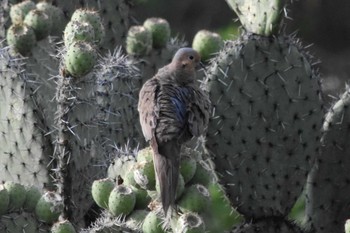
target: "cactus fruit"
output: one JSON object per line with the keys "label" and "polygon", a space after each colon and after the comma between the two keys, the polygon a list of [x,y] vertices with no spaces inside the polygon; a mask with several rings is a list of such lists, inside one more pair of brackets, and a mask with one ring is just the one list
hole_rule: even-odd
{"label": "cactus fruit", "polygon": [[36,38],[38,41],[43,39],[49,35],[52,29],[52,20],[49,15],[45,13],[46,12],[39,10],[35,9],[33,10],[32,10],[26,15],[24,20],[23,23],[32,28],[34,31]]}
{"label": "cactus fruit", "polygon": [[115,216],[121,216],[119,215],[125,216],[129,215],[135,207],[136,199],[135,193],[133,191],[130,187],[123,185],[117,185],[111,192],[109,198],[108,206],[108,210]]}
{"label": "cactus fruit", "polygon": [[195,159],[188,155],[184,154],[185,155],[181,155],[180,170],[180,174],[182,175],[184,182],[185,183],[187,184],[194,176],[196,171],[197,165],[197,163]]}
{"label": "cactus fruit", "polygon": [[136,209],[146,209],[148,205],[151,201],[151,197],[149,196],[147,191],[143,189],[134,187],[135,186],[131,186],[131,188],[135,194],[136,199],[135,208]]}
{"label": "cactus fruit", "polygon": [[144,210],[135,210],[127,217],[125,223],[126,227],[130,228],[132,230],[137,231],[141,231],[142,225],[145,219],[149,212],[150,211]]}
{"label": "cactus fruit", "polygon": [[64,59],[65,65],[66,70],[74,77],[81,77],[85,75],[91,71],[95,65],[96,59],[97,58],[96,54],[96,50],[89,44],[85,42],[81,41],[77,41],[72,44],[68,47],[67,52]]}
{"label": "cactus fruit", "polygon": [[52,223],[56,221],[63,210],[63,202],[62,197],[57,194],[53,192],[46,192],[46,193],[42,195],[38,202],[36,206],[35,213],[38,218],[42,221],[46,223]]}
{"label": "cactus fruit", "polygon": [[350,221],[348,218],[345,223],[345,233],[350,233]]}
{"label": "cactus fruit", "polygon": [[96,43],[99,45],[102,43],[105,36],[105,32],[104,27],[101,20],[100,15],[95,11],[81,9],[77,9],[73,14],[71,18],[71,21],[81,22],[85,22],[89,24],[93,27],[94,31],[95,39]]}
{"label": "cactus fruit", "polygon": [[33,186],[29,186],[31,187],[26,187],[26,196],[25,200],[23,204],[23,209],[27,212],[32,212],[35,210],[37,202],[38,202],[41,197],[42,196],[40,191],[37,187]]}
{"label": "cactus fruit", "polygon": [[76,232],[72,224],[67,220],[62,220],[64,221],[61,221],[54,223],[51,229],[51,233],[76,233]]}
{"label": "cactus fruit", "polygon": [[0,216],[6,213],[9,207],[10,199],[9,193],[8,193],[7,189],[5,189],[4,185],[0,185]]}
{"label": "cactus fruit", "polygon": [[36,41],[35,34],[32,28],[27,26],[23,24],[14,24],[8,29],[6,38],[7,40],[8,45],[12,46],[13,50],[23,55],[27,55],[30,52],[34,45]]}
{"label": "cactus fruit", "polygon": [[133,26],[129,29],[126,41],[126,50],[129,55],[140,56],[144,56],[149,54],[152,48],[153,43],[152,38],[152,33],[144,27],[142,26]]}
{"label": "cactus fruit", "polygon": [[84,41],[89,43],[93,43],[95,40],[95,33],[94,29],[92,25],[86,22],[72,21],[70,21],[66,26],[64,32],[64,38],[63,38],[65,46],[68,47],[74,42],[77,41]]}
{"label": "cactus fruit", "polygon": [[222,48],[224,44],[223,40],[219,34],[206,30],[199,30],[194,37],[192,44],[192,48],[196,50],[201,56],[202,61],[206,61],[214,54],[218,52]]}
{"label": "cactus fruit", "polygon": [[9,197],[9,206],[10,210],[17,210],[21,208],[22,208],[26,198],[26,190],[24,186],[18,183],[17,183],[10,181],[6,181],[4,184],[5,189],[8,191]]}
{"label": "cactus fruit", "polygon": [[189,183],[192,184],[201,184],[205,186],[206,186],[212,182],[214,182],[217,180],[213,167],[213,165],[207,161],[201,160],[197,162],[195,173]]}
{"label": "cactus fruit", "polygon": [[115,186],[115,182],[108,178],[105,179],[95,180],[92,185],[92,189],[91,194],[92,192],[92,196],[97,205],[101,207],[102,208],[107,209],[108,207],[108,200],[111,192]]}
{"label": "cactus fruit", "polygon": [[170,26],[167,20],[160,18],[150,18],[146,19],[143,25],[146,29],[150,31],[152,35],[152,44],[153,48],[157,49],[164,48],[168,42],[170,38],[171,31]]}
{"label": "cactus fruit", "polygon": [[14,24],[18,24],[23,23],[25,17],[30,11],[35,9],[36,7],[35,3],[33,1],[28,0],[21,2],[10,7],[10,17],[13,25]]}
{"label": "cactus fruit", "polygon": [[134,178],[136,182],[141,188],[151,190],[155,190],[156,180],[155,172],[154,168],[153,161],[148,161],[150,162],[142,162],[137,164],[134,171]]}
{"label": "cactus fruit", "polygon": [[37,9],[46,13],[49,17],[52,22],[51,31],[50,30],[50,35],[59,36],[61,36],[63,30],[65,25],[64,15],[61,9],[47,2],[42,1],[37,3],[36,6]]}
{"label": "cactus fruit", "polygon": [[321,128],[323,116],[323,106],[320,96],[319,78],[313,70],[308,60],[309,56],[305,53],[300,45],[293,38],[281,36],[275,37],[266,37],[244,33],[237,41],[228,41],[217,57],[211,62],[206,82],[214,109],[215,115],[209,122],[206,146],[215,155],[214,162],[232,202],[237,207],[239,212],[250,218],[260,218],[264,216],[286,216],[301,193],[309,171],[320,147]]}
{"label": "cactus fruit", "polygon": [[239,18],[242,24],[247,31],[261,35],[269,36],[273,32],[279,29],[280,24],[280,20],[286,0],[261,0],[257,2],[248,0],[226,0],[230,7],[235,11]]}
{"label": "cactus fruit", "polygon": [[194,213],[184,213],[186,214],[182,214],[178,220],[176,228],[174,232],[175,233],[199,233],[206,232],[205,229],[205,225],[202,219],[198,214]]}
{"label": "cactus fruit", "polygon": [[204,212],[207,208],[210,201],[210,194],[208,190],[205,186],[198,184],[197,185],[193,185],[186,189],[184,192],[183,196],[179,199],[178,204],[179,208],[184,212],[193,212],[200,213]]}
{"label": "cactus fruit", "polygon": [[154,211],[152,211],[148,213],[144,220],[142,227],[142,232],[145,233],[166,233],[162,226],[162,220],[160,216]]}
{"label": "cactus fruit", "polygon": [[344,223],[349,216],[350,208],[349,191],[350,193],[350,176],[349,172],[350,164],[350,148],[348,143],[349,139],[350,121],[350,87],[346,86],[345,92],[341,95],[340,99],[333,104],[326,114],[322,129],[324,133],[322,140],[324,144],[321,150],[321,154],[317,159],[312,171],[309,175],[306,190],[306,225],[310,228],[319,233],[330,233],[343,232],[344,228]]}

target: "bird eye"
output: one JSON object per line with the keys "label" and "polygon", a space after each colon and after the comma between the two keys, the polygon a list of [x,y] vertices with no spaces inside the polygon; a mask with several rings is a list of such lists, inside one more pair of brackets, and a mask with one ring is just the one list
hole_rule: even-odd
{"label": "bird eye", "polygon": [[189,59],[192,60],[195,58],[191,55],[190,57],[189,55]]}

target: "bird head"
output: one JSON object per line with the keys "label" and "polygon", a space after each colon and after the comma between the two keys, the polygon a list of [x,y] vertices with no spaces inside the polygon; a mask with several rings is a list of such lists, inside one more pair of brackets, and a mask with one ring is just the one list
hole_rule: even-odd
{"label": "bird head", "polygon": [[199,53],[195,50],[191,48],[182,48],[177,51],[172,60],[171,64],[176,71],[178,80],[179,78],[182,79],[177,81],[186,82],[193,82],[195,77],[196,71],[200,64],[200,58],[201,60]]}

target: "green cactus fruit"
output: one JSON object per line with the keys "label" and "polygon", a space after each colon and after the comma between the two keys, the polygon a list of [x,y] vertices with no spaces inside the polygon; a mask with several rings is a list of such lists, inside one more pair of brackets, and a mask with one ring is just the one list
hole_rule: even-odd
{"label": "green cactus fruit", "polygon": [[137,162],[153,162],[153,151],[151,147],[149,147],[151,146],[147,147],[143,149],[138,151],[137,156]]}
{"label": "green cactus fruit", "polygon": [[153,48],[160,49],[166,47],[166,45],[170,38],[171,30],[168,21],[162,18],[147,18],[142,26],[152,33],[152,40]]}
{"label": "green cactus fruit", "polygon": [[106,179],[95,180],[92,185],[92,196],[97,205],[101,207],[101,208],[108,209],[108,203],[109,197],[111,192],[115,186],[115,182],[113,182],[110,178],[106,178]]}
{"label": "green cactus fruit", "polygon": [[77,9],[73,14],[71,18],[71,21],[84,22],[86,22],[90,24],[94,29],[95,41],[97,45],[99,45],[103,42],[105,35],[105,30],[100,17],[98,13],[96,11],[81,9]]}
{"label": "green cactus fruit", "polygon": [[9,193],[8,192],[5,188],[4,185],[0,185],[0,216],[6,213],[9,207],[10,199]]}
{"label": "green cactus fruit", "polygon": [[182,214],[178,220],[174,233],[201,233],[206,232],[205,229],[205,225],[202,219],[198,214],[194,213],[184,213],[186,214]]}
{"label": "green cactus fruit", "polygon": [[142,225],[145,219],[149,212],[150,211],[144,210],[135,210],[126,218],[125,223],[126,227],[130,228],[132,230],[141,232]]}
{"label": "green cactus fruit", "polygon": [[199,30],[194,37],[192,44],[192,48],[196,50],[201,56],[202,61],[206,61],[207,60],[214,54],[218,52],[222,48],[224,44],[223,40],[219,34],[206,30]]}
{"label": "green cactus fruit", "polygon": [[215,181],[216,177],[213,169],[209,163],[203,160],[201,160],[197,162],[195,173],[189,183],[192,184],[201,184],[205,186],[206,186],[210,183]]}
{"label": "green cactus fruit", "polygon": [[197,165],[197,164],[196,160],[189,155],[185,154],[183,154],[182,156],[181,154],[180,169],[180,173],[182,176],[184,180],[185,184],[187,184],[194,176],[196,171]]}
{"label": "green cactus fruit", "polygon": [[25,201],[23,205],[23,209],[28,212],[34,212],[36,207],[37,203],[41,197],[42,196],[40,191],[37,187],[33,186],[28,186],[30,187],[26,187],[26,196]]}
{"label": "green cactus fruit", "polygon": [[192,212],[201,213],[207,210],[210,200],[210,194],[208,190],[205,186],[198,184],[187,187],[182,196],[178,201],[178,205],[181,211],[186,212]]}
{"label": "green cactus fruit", "polygon": [[69,46],[66,54],[64,59],[66,70],[74,77],[81,77],[86,74],[90,72],[93,68],[95,64],[97,56],[96,51],[91,45],[85,42],[81,41],[76,41],[78,42],[75,42]]}
{"label": "green cactus fruit", "polygon": [[26,197],[26,191],[25,187],[21,184],[10,181],[6,181],[4,184],[5,189],[8,191],[9,197],[9,210],[13,211],[15,210],[19,210],[23,205],[25,201]]}
{"label": "green cactus fruit", "polygon": [[[117,181],[121,178],[127,180],[127,178],[126,178],[129,173],[133,173],[131,170],[136,162],[135,156],[131,153],[132,154],[126,154],[122,153],[119,157],[119,155],[113,160],[108,168],[108,177],[112,179]],[[133,174],[132,177],[133,179]]]}
{"label": "green cactus fruit", "polygon": [[156,186],[156,177],[154,167],[154,165],[152,161],[146,161],[142,162],[138,162],[135,167],[134,174],[134,178],[136,182],[141,188],[149,190],[154,190],[156,189],[155,184]]}
{"label": "green cactus fruit", "polygon": [[65,26],[65,19],[63,11],[59,8],[47,2],[42,1],[37,3],[36,6],[37,9],[42,11],[46,13],[50,18],[52,22],[52,26],[51,28],[50,35],[60,36]]}
{"label": "green cactus fruit", "polygon": [[284,0],[260,0],[256,2],[247,0],[225,0],[229,5],[236,13],[245,29],[250,32],[261,35],[268,36],[272,33],[277,30],[280,25],[280,19],[283,13],[283,9],[286,1]]}
{"label": "green cactus fruit", "polygon": [[[291,37],[282,36],[274,37],[265,37],[252,34],[243,34],[237,41],[228,41],[207,70],[207,79],[205,83],[216,115],[210,119],[206,141],[206,147],[212,153],[216,171],[220,173],[220,181],[224,186],[233,205],[237,207],[239,212],[250,218],[261,218],[266,216],[287,215],[302,191],[309,172],[321,146],[320,140],[321,134],[320,130],[323,119],[323,104],[321,99],[320,80],[309,61],[310,58],[298,42]],[[258,198],[252,198],[253,193]]]}
{"label": "green cactus fruit", "polygon": [[49,35],[51,31],[52,27],[52,19],[43,11],[35,9],[36,10],[32,10],[25,16],[24,23],[25,24],[33,29],[37,40],[38,41],[43,39]]}
{"label": "green cactus fruit", "polygon": [[144,56],[149,54],[152,48],[153,41],[152,38],[152,33],[144,27],[142,26],[131,26],[129,30],[127,35],[126,42],[126,50],[129,55],[138,56]]}
{"label": "green cactus fruit", "polygon": [[30,11],[36,8],[35,3],[29,0],[27,0],[22,2],[21,2],[12,6],[10,9],[10,17],[13,25],[14,24],[18,24],[22,23],[25,17],[28,13]]}
{"label": "green cactus fruit", "polygon": [[147,191],[143,189],[134,187],[135,186],[130,186],[135,194],[136,200],[135,207],[133,208],[138,209],[146,209],[149,204],[151,201],[152,200],[150,196],[149,196]]}
{"label": "green cactus fruit", "polygon": [[345,233],[350,233],[350,221],[348,218],[345,223]]}
{"label": "green cactus fruit", "polygon": [[211,197],[211,202],[209,208],[205,216],[205,222],[211,223],[206,225],[209,232],[224,232],[229,231],[232,227],[238,223],[243,222],[243,217],[232,207],[230,202],[228,198],[226,197],[225,192],[220,184],[216,183],[210,183],[208,187],[209,192]]}
{"label": "green cactus fruit", "polygon": [[149,212],[147,216],[146,216],[142,225],[142,232],[145,233],[166,233],[162,226],[163,225],[163,221],[161,217],[157,215],[158,214],[154,211],[150,211],[152,212]]}
{"label": "green cactus fruit", "polygon": [[130,172],[127,172],[123,178],[123,184],[136,187],[137,188],[141,187],[136,183],[136,182],[134,178],[134,170],[135,170],[137,165],[135,164],[134,164],[129,171]]}
{"label": "green cactus fruit", "polygon": [[74,227],[71,222],[67,220],[62,220],[64,221],[61,221],[54,223],[51,229],[51,233],[76,233],[76,231]]}
{"label": "green cactus fruit", "polygon": [[130,187],[123,185],[118,185],[112,190],[110,195],[109,198],[108,207],[110,212],[115,216],[126,216],[130,214],[134,208],[135,207],[136,199],[135,193],[133,191]]}
{"label": "green cactus fruit", "polygon": [[69,47],[73,42],[78,41],[84,41],[89,43],[93,43],[95,40],[95,33],[94,29],[92,25],[86,22],[70,21],[66,26],[64,32],[63,40],[66,47]]}
{"label": "green cactus fruit", "polygon": [[36,206],[35,213],[39,220],[44,222],[50,224],[56,221],[61,213],[62,213],[64,207],[63,202],[63,201],[60,195],[59,195],[54,192],[49,192],[51,191],[44,193],[39,200]]}
{"label": "green cactus fruit", "polygon": [[27,55],[31,50],[34,46],[36,42],[35,34],[32,28],[29,27],[23,24],[14,24],[8,29],[6,38],[7,40],[8,45],[12,47],[14,51],[19,53],[23,55]]}

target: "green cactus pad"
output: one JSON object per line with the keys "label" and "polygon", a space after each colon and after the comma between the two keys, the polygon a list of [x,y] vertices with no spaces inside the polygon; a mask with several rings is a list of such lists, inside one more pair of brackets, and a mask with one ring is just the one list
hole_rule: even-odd
{"label": "green cactus pad", "polygon": [[153,47],[154,48],[158,49],[166,47],[166,45],[170,38],[171,31],[170,26],[167,20],[160,18],[149,18],[147,19],[146,19],[143,25],[146,29],[150,31],[152,35],[152,39]]}
{"label": "green cactus pad", "polygon": [[19,210],[23,205],[25,201],[26,197],[26,191],[25,187],[21,184],[10,181],[6,181],[4,184],[5,189],[8,191],[9,197],[9,210],[13,211],[15,210]]}
{"label": "green cactus pad", "polygon": [[6,38],[9,45],[12,46],[13,50],[23,55],[27,55],[31,50],[36,42],[35,34],[32,28],[29,27],[23,24],[14,24],[8,29]]}
{"label": "green cactus pad", "polygon": [[183,177],[185,184],[186,184],[192,179],[195,174],[197,166],[197,164],[196,160],[189,155],[185,154],[183,155],[181,155],[180,168],[180,172]]}
{"label": "green cactus pad", "polygon": [[282,15],[284,6],[286,1],[284,0],[261,0],[257,1],[243,0],[225,0],[229,5],[236,13],[245,29],[250,32],[261,35],[268,36],[276,30],[280,24],[280,19]]}
{"label": "green cactus pad", "polygon": [[152,38],[152,33],[144,27],[142,26],[133,26],[129,29],[126,41],[126,50],[129,55],[140,56],[144,56],[149,54],[152,48],[153,43]]}
{"label": "green cactus pad", "polygon": [[95,180],[92,185],[92,189],[91,194],[92,192],[92,196],[97,205],[105,209],[109,208],[108,207],[108,203],[109,197],[111,192],[115,186],[115,182],[108,178],[105,179]]}
{"label": "green cactus pad", "polygon": [[27,0],[22,2],[21,2],[12,6],[10,10],[10,16],[12,23],[13,24],[17,24],[22,23],[25,17],[28,13],[30,11],[36,8],[35,3],[29,0]]}
{"label": "green cactus pad", "polygon": [[61,221],[54,223],[51,229],[51,233],[76,233],[75,229],[72,224],[72,223],[67,220],[62,220],[64,221]]}
{"label": "green cactus pad", "polygon": [[[239,212],[251,218],[258,218],[266,216],[287,215],[301,193],[314,160],[320,148],[321,128],[323,116],[323,104],[320,96],[321,92],[318,78],[309,61],[309,57],[300,44],[290,37],[283,36],[275,37],[266,37],[244,33],[237,41],[227,41],[225,46],[211,64],[209,68],[206,83],[215,113],[209,123],[206,144],[208,150],[215,154],[214,159],[215,169],[220,172],[219,176],[233,205],[237,207]],[[252,192],[258,198],[251,198]]]}
{"label": "green cactus pad", "polygon": [[145,233],[166,233],[166,231],[162,228],[163,222],[163,220],[153,211],[152,211],[148,213],[148,214],[145,218],[142,227],[142,232]]}
{"label": "green cactus pad", "polygon": [[22,212],[23,213],[15,213],[17,212],[6,215],[0,216],[0,232],[3,233],[21,233],[23,232],[28,233],[49,232],[46,226],[38,222],[34,215],[35,214]]}
{"label": "green cactus pad", "polygon": [[153,161],[146,161],[138,163],[137,163],[134,172],[134,178],[136,182],[141,188],[149,190],[155,190],[156,181],[156,177],[154,167]]}
{"label": "green cactus pad", "polygon": [[41,197],[42,196],[40,191],[37,187],[33,186],[29,186],[31,187],[26,187],[26,197],[25,201],[23,205],[23,209],[28,212],[34,212],[36,207],[37,203]]}
{"label": "green cactus pad", "polygon": [[105,36],[105,30],[100,17],[98,13],[95,11],[81,9],[77,9],[73,14],[71,18],[71,21],[84,22],[86,22],[90,24],[94,28],[95,40],[98,45],[100,45],[102,43]]}
{"label": "green cactus pad", "polygon": [[42,1],[44,2],[39,2],[36,4],[36,8],[46,13],[50,18],[52,22],[52,26],[51,28],[50,35],[60,36],[65,26],[65,23],[64,14],[61,9],[47,2]]}
{"label": "green cactus pad", "polygon": [[0,216],[6,213],[9,208],[10,198],[8,191],[5,189],[4,185],[0,185]]}
{"label": "green cactus pad", "polygon": [[36,10],[32,10],[25,16],[24,23],[25,24],[33,29],[37,40],[41,40],[48,36],[50,34],[52,27],[52,20],[49,15],[48,15],[43,11],[35,9]]}
{"label": "green cactus pad", "polygon": [[91,45],[85,42],[79,41],[75,42],[69,46],[66,54],[64,59],[66,70],[74,77],[81,77],[86,74],[90,72],[93,68],[95,64],[97,56],[96,51]]}
{"label": "green cactus pad", "polygon": [[113,189],[109,197],[108,207],[110,212],[115,216],[126,216],[130,214],[134,208],[135,207],[136,199],[135,193],[133,191],[130,187],[123,185],[119,185]]}
{"label": "green cactus pad", "polygon": [[202,185],[198,184],[197,185],[193,185],[185,189],[185,190],[181,198],[179,199],[178,204],[179,208],[184,212],[192,212],[201,213],[205,211],[208,208],[210,200],[210,194],[207,188]]}
{"label": "green cactus pad", "polygon": [[36,206],[35,213],[38,218],[42,221],[46,223],[52,223],[56,221],[63,210],[63,201],[61,197],[57,194],[54,192],[46,192],[39,200]]}
{"label": "green cactus pad", "polygon": [[95,40],[95,32],[93,26],[90,24],[85,22],[71,21],[66,25],[64,32],[64,36],[63,38],[65,46],[68,47],[74,42],[77,41],[84,41],[89,43],[93,43]]}
{"label": "green cactus pad", "polygon": [[194,213],[186,213],[182,215],[181,215],[179,219],[178,220],[175,231],[173,232],[178,233],[201,233],[206,232],[205,229],[205,224],[202,219],[198,214]]}
{"label": "green cactus pad", "polygon": [[223,40],[219,34],[205,30],[199,30],[194,37],[192,44],[192,48],[196,50],[201,55],[201,59],[204,61],[208,60],[212,55],[218,52],[222,48],[224,44]]}

